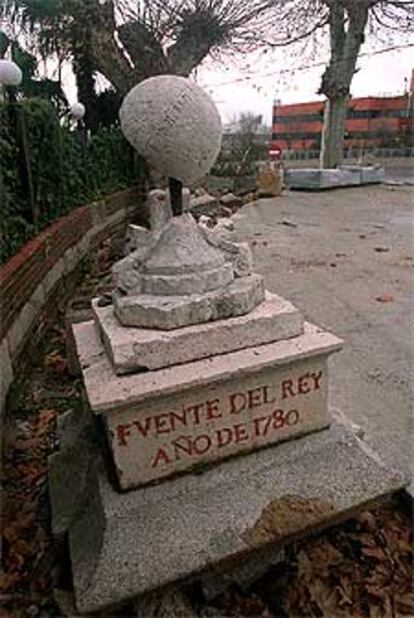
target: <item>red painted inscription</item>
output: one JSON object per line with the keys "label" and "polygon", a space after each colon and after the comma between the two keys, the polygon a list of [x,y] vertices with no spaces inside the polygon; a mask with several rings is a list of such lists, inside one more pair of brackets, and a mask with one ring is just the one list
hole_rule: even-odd
{"label": "red painted inscription", "polygon": [[[181,409],[148,415],[116,426],[114,438],[119,448],[125,448],[140,441],[149,441],[149,464],[151,468],[164,467],[185,459],[197,461],[212,451],[223,452],[229,446],[229,452],[235,451],[235,445],[243,445],[247,448],[266,442],[274,432],[300,424],[303,412],[299,412],[296,400],[322,388],[323,370],[315,372],[308,372],[294,378],[284,379],[277,383],[260,386],[231,393],[221,398],[210,399],[189,405],[183,404]],[[294,409],[289,409],[287,401],[295,398]]]}

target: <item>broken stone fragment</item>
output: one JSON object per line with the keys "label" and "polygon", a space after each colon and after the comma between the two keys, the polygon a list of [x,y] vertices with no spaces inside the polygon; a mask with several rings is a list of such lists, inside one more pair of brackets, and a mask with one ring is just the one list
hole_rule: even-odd
{"label": "broken stone fragment", "polygon": [[161,231],[172,217],[171,201],[169,197],[169,191],[167,197],[167,192],[162,190],[154,190],[149,193],[148,202],[150,221],[150,227],[152,232]]}
{"label": "broken stone fragment", "polygon": [[243,277],[252,274],[253,270],[253,256],[250,247],[247,243],[236,243],[231,241],[232,235],[232,228],[234,229],[234,223],[224,219],[220,221],[218,225],[211,229],[201,226],[204,236],[208,242],[222,251],[226,260],[232,264],[235,277]]}
{"label": "broken stone fragment", "polygon": [[128,227],[124,251],[124,255],[128,255],[134,251],[139,248],[145,247],[149,245],[151,238],[151,234],[149,230],[143,227],[132,224],[131,223]]}
{"label": "broken stone fragment", "polygon": [[233,208],[242,206],[242,199],[230,192],[222,196],[221,195],[220,202],[221,204],[230,208]]}

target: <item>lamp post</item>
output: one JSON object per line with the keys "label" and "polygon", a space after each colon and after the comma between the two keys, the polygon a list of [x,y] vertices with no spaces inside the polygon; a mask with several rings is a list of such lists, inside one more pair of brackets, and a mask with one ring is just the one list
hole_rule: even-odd
{"label": "lamp post", "polygon": [[10,102],[16,102],[16,94],[14,88],[21,84],[22,78],[22,72],[18,65],[12,61],[3,59],[0,59],[0,85],[4,88],[6,96],[5,98],[8,98]]}
{"label": "lamp post", "polygon": [[87,144],[87,134],[85,125],[83,121],[86,111],[85,107],[81,102],[76,102],[71,105],[69,112],[69,116],[77,123],[78,139],[84,151]]}
{"label": "lamp post", "polygon": [[30,160],[26,126],[24,114],[24,110],[19,108],[17,104],[16,88],[21,84],[23,77],[20,67],[14,61],[2,59],[0,62],[0,84],[4,90],[4,98],[10,107],[10,124],[14,127],[20,151],[22,176],[27,186],[27,191],[29,199],[31,217],[33,222],[37,222],[39,215],[38,207],[35,202],[33,182]]}
{"label": "lamp post", "polygon": [[70,110],[70,115],[75,121],[79,122],[84,118],[86,110],[85,111],[85,107],[82,103],[78,102],[76,102],[71,105]]}

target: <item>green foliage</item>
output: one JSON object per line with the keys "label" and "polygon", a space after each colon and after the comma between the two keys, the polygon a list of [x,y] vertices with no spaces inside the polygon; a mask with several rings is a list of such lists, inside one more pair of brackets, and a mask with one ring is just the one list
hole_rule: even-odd
{"label": "green foliage", "polygon": [[[25,242],[50,222],[77,206],[98,199],[104,195],[137,183],[145,172],[143,164],[135,159],[133,150],[117,128],[101,130],[88,140],[84,133],[61,126],[52,104],[42,99],[30,99],[20,103],[10,104],[0,103],[0,263],[4,262]],[[34,219],[27,184],[27,168],[22,152],[22,130],[26,133],[35,205],[40,215]]]}

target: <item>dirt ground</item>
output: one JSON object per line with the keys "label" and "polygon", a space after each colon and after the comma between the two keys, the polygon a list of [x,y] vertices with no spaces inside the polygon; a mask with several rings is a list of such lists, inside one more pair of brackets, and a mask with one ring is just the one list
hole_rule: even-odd
{"label": "dirt ground", "polygon": [[263,275],[268,289],[289,299],[301,309],[306,318],[334,332],[345,340],[344,350],[333,357],[331,367],[331,405],[365,429],[369,441],[386,464],[406,471],[414,464],[412,410],[414,333],[413,324],[414,258],[413,188],[382,185],[322,192],[286,192],[279,198],[260,200],[242,208],[234,218],[239,236],[253,244],[256,270]]}

